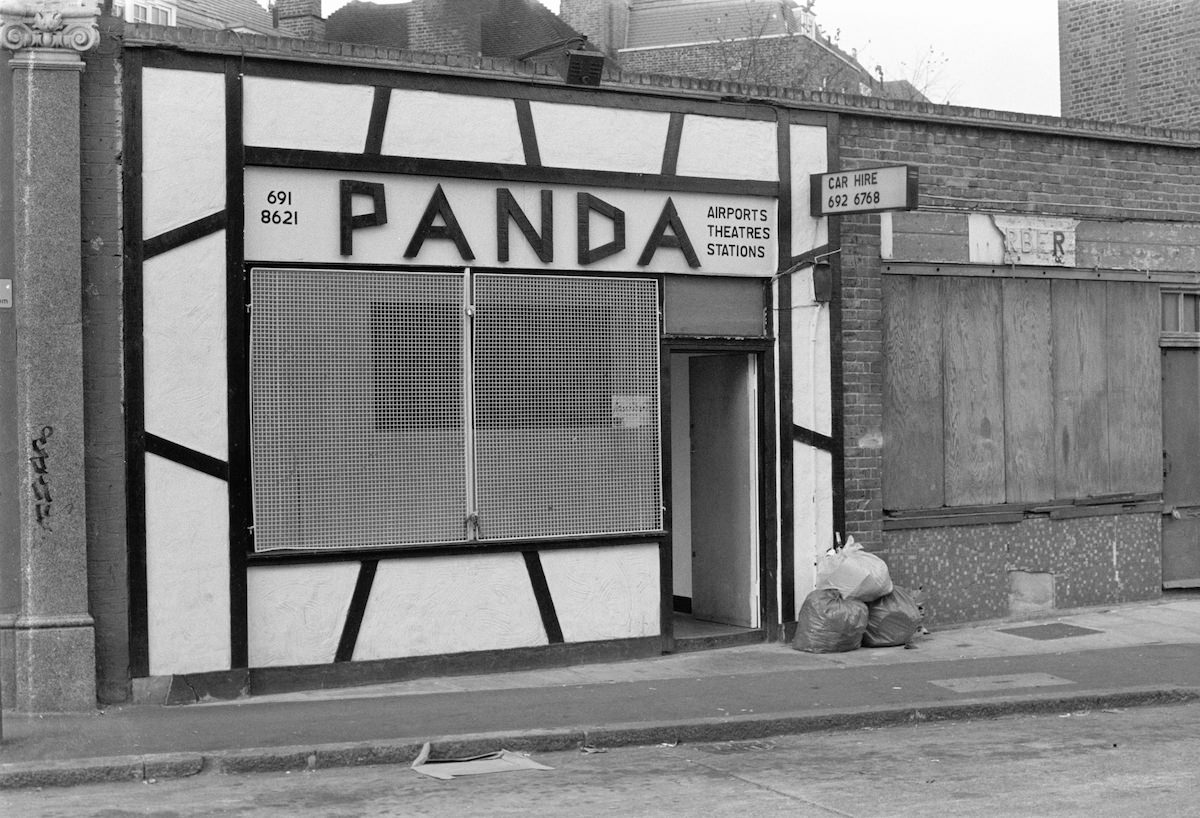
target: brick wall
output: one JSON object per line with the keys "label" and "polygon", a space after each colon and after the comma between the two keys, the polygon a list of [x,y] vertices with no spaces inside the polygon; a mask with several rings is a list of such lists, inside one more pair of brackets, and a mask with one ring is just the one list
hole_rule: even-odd
{"label": "brick wall", "polygon": [[1176,128],[1200,128],[1200,53],[1196,47],[1200,39],[1200,0],[1063,0],[1059,5],[1060,81],[1063,117],[1126,122]]}
{"label": "brick wall", "polygon": [[125,501],[125,441],[123,403],[122,306],[123,263],[121,194],[122,110],[120,55],[121,22],[107,16],[100,19],[102,38],[97,48],[85,54],[86,68],[81,78],[81,167],[82,191],[83,357],[84,373],[89,607],[95,623],[98,697],[104,703],[124,702],[129,696],[128,577]]}
{"label": "brick wall", "polygon": [[[871,215],[843,219],[841,252],[838,258],[841,274],[840,299],[841,330],[838,336],[842,361],[841,402],[843,407],[845,531],[870,550],[878,548],[881,542],[882,498],[882,375],[883,371],[882,296],[879,269],[879,216]],[[871,164],[846,162],[847,166]]]}
{"label": "brick wall", "polygon": [[618,55],[622,69],[632,72],[731,80],[735,82],[784,87],[820,89],[840,93],[859,94],[863,75],[853,67],[804,36],[765,38],[623,52]]}
{"label": "brick wall", "polygon": [[275,0],[275,11],[278,29],[292,36],[310,39],[325,39],[325,22],[322,18],[321,0]]}

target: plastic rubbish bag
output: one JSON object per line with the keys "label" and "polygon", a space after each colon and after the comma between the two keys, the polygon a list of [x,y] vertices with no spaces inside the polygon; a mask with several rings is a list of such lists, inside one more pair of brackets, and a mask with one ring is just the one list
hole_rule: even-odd
{"label": "plastic rubbish bag", "polygon": [[844,599],[839,591],[832,589],[819,589],[812,592],[807,596],[799,611],[797,631],[793,640],[793,647],[798,650],[816,653],[844,652],[854,650],[860,647],[868,619],[867,605],[861,601]]}
{"label": "plastic rubbish bag", "polygon": [[920,603],[914,593],[896,585],[891,592],[868,605],[868,623],[862,641],[863,647],[884,647],[904,645],[910,641],[920,626],[923,615]]}
{"label": "plastic rubbish bag", "polygon": [[828,551],[819,562],[816,568],[816,589],[837,589],[845,599],[855,599],[869,603],[891,592],[893,585],[887,565],[881,558],[865,551],[851,537],[842,549]]}

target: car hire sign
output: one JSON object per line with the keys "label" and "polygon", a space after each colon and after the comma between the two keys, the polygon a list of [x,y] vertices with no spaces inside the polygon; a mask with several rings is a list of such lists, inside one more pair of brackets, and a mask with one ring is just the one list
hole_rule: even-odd
{"label": "car hire sign", "polygon": [[811,212],[815,216],[916,209],[918,197],[918,176],[916,167],[902,165],[842,171],[811,176]]}

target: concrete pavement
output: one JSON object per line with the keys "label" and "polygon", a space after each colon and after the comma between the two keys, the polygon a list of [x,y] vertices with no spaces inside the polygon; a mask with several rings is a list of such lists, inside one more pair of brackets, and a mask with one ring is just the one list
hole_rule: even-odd
{"label": "concrete pavement", "polygon": [[427,740],[438,758],[505,749],[537,752],[595,746],[732,740],[827,729],[847,729],[919,720],[984,717],[1021,712],[1081,710],[1200,699],[1200,594],[1172,594],[1159,601],[1058,613],[1050,619],[999,622],[939,631],[919,639],[915,648],[862,649],[842,654],[807,654],[779,644],[761,644],[626,662],[475,676],[440,678],[358,688],[307,692],[171,707],[145,705],[112,708],[85,715],[30,716],[5,713],[0,757],[0,788],[66,785],[101,781],[157,779],[209,772],[281,771],[381,763],[409,763]]}

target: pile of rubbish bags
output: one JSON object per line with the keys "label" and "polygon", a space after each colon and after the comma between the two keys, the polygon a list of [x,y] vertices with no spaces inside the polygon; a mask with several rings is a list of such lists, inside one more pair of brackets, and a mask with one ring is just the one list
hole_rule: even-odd
{"label": "pile of rubbish bags", "polygon": [[866,552],[851,537],[844,547],[831,549],[817,565],[816,589],[807,596],[800,609],[793,647],[798,650],[817,653],[843,652],[865,647],[883,647],[904,645],[910,642],[921,628],[923,609],[915,594],[893,584],[886,563],[877,556]]}

